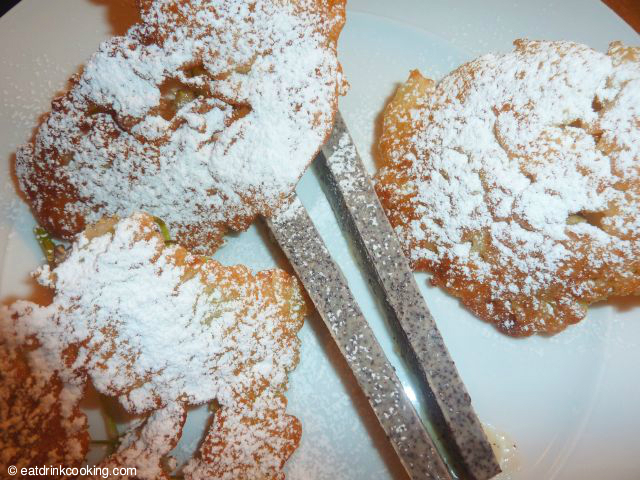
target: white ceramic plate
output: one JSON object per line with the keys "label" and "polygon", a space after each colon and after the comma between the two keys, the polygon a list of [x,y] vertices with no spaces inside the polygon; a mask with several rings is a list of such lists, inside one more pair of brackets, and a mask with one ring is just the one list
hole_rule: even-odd
{"label": "white ceramic plate", "polygon": [[[640,300],[627,299],[592,308],[586,320],[551,338],[508,339],[462,309],[456,300],[429,286],[425,275],[417,277],[472,397],[480,418],[517,445],[516,461],[511,463],[509,479],[637,480],[640,476],[640,381]],[[351,89],[340,105],[356,142],[371,170],[376,121],[388,97],[413,67],[438,78],[461,63],[486,52],[509,50],[514,38],[565,39],[583,42],[604,51],[612,39],[640,45],[640,37],[597,0],[517,2],[501,0],[441,2],[421,0],[350,0],[347,25],[340,40],[340,54]],[[132,18],[127,0],[25,0],[0,20],[0,180],[0,300],[6,302],[17,297],[43,298],[47,293],[35,287],[28,274],[43,259],[30,233],[34,222],[26,206],[17,199],[9,176],[9,161],[17,146],[28,139],[39,115],[47,110],[51,99],[104,38],[123,31]],[[300,335],[303,342],[301,363],[291,377],[288,408],[303,421],[304,434],[301,446],[285,467],[289,479],[372,479],[403,478],[402,469],[318,317],[310,317]],[[372,298],[311,170],[297,189],[336,259],[343,268],[388,356],[396,365],[409,394],[413,387]],[[254,226],[246,233],[232,237],[215,256],[224,263],[244,263],[257,270],[283,264],[277,249],[264,240],[263,228]],[[207,412],[202,409],[193,409],[176,455],[185,457],[199,442]],[[105,435],[94,404],[87,403],[94,437]]]}

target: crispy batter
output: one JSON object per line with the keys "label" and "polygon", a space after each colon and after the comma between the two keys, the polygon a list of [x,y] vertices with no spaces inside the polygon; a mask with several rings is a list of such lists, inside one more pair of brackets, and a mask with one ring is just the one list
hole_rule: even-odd
{"label": "crispy batter", "polygon": [[169,480],[172,468],[170,464],[169,453],[178,443],[186,418],[186,410],[184,406],[176,403],[168,405],[164,408],[151,413],[141,424],[132,428],[121,437],[119,446],[115,452],[98,465],[99,469],[96,476],[88,477],[97,480],[103,477],[105,471],[113,472],[115,467],[131,469],[135,468],[136,476],[126,474],[132,470],[126,470],[120,475],[110,474],[109,479],[132,480]]}
{"label": "crispy batter", "polygon": [[640,295],[640,49],[613,43],[606,56],[583,45],[566,42],[541,42],[519,40],[513,53],[485,56],[462,66],[437,83],[414,71],[386,109],[380,147],[383,164],[377,175],[376,190],[414,268],[433,273],[432,282],[447,289],[476,314],[509,335],[522,336],[534,333],[555,333],[584,318],[588,305],[615,295]]}
{"label": "crispy batter", "polygon": [[143,209],[165,220],[179,242],[198,253],[212,253],[227,228],[244,230],[257,214],[269,215],[290,193],[330,132],[339,92],[345,90],[335,45],[344,21],[344,0],[145,0],[141,2],[142,22],[132,27],[127,35],[104,42],[79,75],[72,78],[69,92],[53,101],[52,109],[38,129],[33,141],[17,150],[16,171],[19,183],[40,224],[53,234],[68,239],[104,216],[125,215]]}
{"label": "crispy batter", "polygon": [[[9,344],[8,339],[3,336],[0,340],[0,464],[3,474],[11,464],[19,469],[47,465],[63,465],[71,468],[80,466],[88,450],[89,440],[86,417],[79,408],[80,395],[72,393],[53,370],[34,369],[29,361],[29,353]],[[3,327],[3,335],[7,334]]]}
{"label": "crispy batter", "polygon": [[[233,407],[219,409],[215,414],[214,420],[201,448],[199,456],[188,464],[184,470],[185,478],[196,480],[213,478],[225,480],[284,479],[283,467],[285,463],[298,446],[302,431],[301,425],[297,417],[285,414],[287,402],[283,394],[276,394],[268,389],[260,395],[242,399]],[[253,438],[251,444],[246,443],[248,438]]]}

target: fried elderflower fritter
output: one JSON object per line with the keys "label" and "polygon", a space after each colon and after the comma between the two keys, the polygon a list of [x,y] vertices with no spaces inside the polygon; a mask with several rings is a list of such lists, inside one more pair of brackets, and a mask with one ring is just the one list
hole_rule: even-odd
{"label": "fried elderflower fritter", "polygon": [[104,42],[78,75],[72,77],[70,91],[53,101],[52,109],[40,125],[33,140],[17,150],[16,169],[19,184],[40,224],[53,234],[68,239],[104,216],[126,216],[141,209],[165,220],[179,242],[197,253],[213,253],[227,228],[244,230],[257,214],[268,215],[289,195],[332,129],[338,94],[345,89],[335,46],[344,21],[345,0],[141,0],[141,20],[124,35]]}
{"label": "fried elderflower fritter", "polygon": [[414,268],[432,273],[434,282],[456,296],[476,314],[512,336],[557,332],[585,317],[588,305],[612,296],[640,295],[640,49],[613,43],[606,55],[575,43],[518,40],[511,53],[487,55],[460,67],[436,83],[414,71],[386,109],[380,150],[384,164],[378,173],[376,190]]}
{"label": "fried elderflower fritter", "polygon": [[4,316],[17,337],[30,339],[37,344],[40,361],[54,365],[63,361],[79,385],[89,378],[99,392],[117,398],[131,414],[150,414],[145,424],[128,433],[117,452],[104,463],[138,468],[138,478],[159,478],[163,459],[180,436],[186,406],[216,401],[220,406],[210,435],[227,444],[224,455],[212,457],[210,441],[205,441],[198,467],[192,469],[194,475],[206,468],[215,478],[230,478],[226,472],[244,472],[249,479],[258,471],[263,478],[280,478],[283,464],[298,445],[301,432],[298,420],[285,414],[287,374],[298,363],[299,340],[297,336],[306,311],[302,293],[295,278],[278,269],[253,274],[244,266],[226,267],[207,257],[193,255],[177,244],[167,244],[154,217],[139,212],[121,220],[105,219],[78,236],[63,261],[52,269],[46,266],[37,271],[38,281],[55,289],[54,301],[46,307],[23,301],[13,303]]}

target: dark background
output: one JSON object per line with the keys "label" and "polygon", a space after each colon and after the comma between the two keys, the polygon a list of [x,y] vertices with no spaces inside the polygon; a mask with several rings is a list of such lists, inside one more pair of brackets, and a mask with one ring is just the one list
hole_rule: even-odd
{"label": "dark background", "polygon": [[4,15],[7,11],[17,4],[21,0],[2,0],[0,4],[0,16]]}

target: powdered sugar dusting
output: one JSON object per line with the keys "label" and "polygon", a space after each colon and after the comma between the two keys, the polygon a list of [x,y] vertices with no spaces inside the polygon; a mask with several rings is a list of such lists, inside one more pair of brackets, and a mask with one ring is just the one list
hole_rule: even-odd
{"label": "powdered sugar dusting", "polygon": [[270,478],[277,472],[279,479],[284,477],[281,470],[286,460],[295,449],[301,434],[300,422],[296,418],[286,414],[286,399],[281,395],[274,395],[272,391],[267,391],[245,404],[238,404],[239,408],[222,409],[216,412],[212,427],[203,444],[200,457],[189,462],[184,470],[185,476],[194,480],[215,478],[223,480]]}
{"label": "powdered sugar dusting", "polygon": [[637,51],[614,43],[607,55],[575,43],[517,41],[515,52],[499,55],[489,54],[459,68],[436,85],[414,73],[387,111],[381,147],[388,165],[379,172],[377,189],[414,266],[436,272],[435,280],[462,297],[475,312],[493,321],[510,334],[556,331],[584,316],[586,304],[611,296],[640,292],[636,270],[640,246],[638,219],[640,215],[640,94],[640,56]]}
{"label": "powdered sugar dusting", "polygon": [[[2,314],[3,333],[19,344],[35,341],[39,347],[31,353],[33,366],[39,371],[52,371],[71,387],[81,388],[89,377],[100,393],[116,397],[132,413],[154,412],[143,428],[131,432],[111,461],[133,457],[144,463],[139,469],[151,472],[140,478],[155,478],[160,458],[174,446],[184,422],[184,406],[217,400],[223,413],[233,411],[236,418],[268,418],[275,413],[290,423],[298,421],[284,414],[286,402],[277,399],[284,393],[288,381],[287,374],[298,362],[299,341],[296,334],[302,324],[305,310],[301,292],[296,280],[281,271],[265,271],[253,276],[245,266],[225,267],[213,260],[191,255],[183,247],[166,245],[150,215],[138,213],[120,221],[106,220],[78,236],[65,260],[53,270],[43,266],[36,274],[40,282],[56,289],[53,303],[46,307],[23,301],[15,303]],[[277,464],[281,467],[299,441],[299,435],[290,437],[280,450],[273,448],[262,451],[264,458],[255,457],[254,462]],[[228,432],[242,436],[224,439],[234,445],[241,441],[247,448],[269,442],[268,431],[248,428]],[[270,397],[272,402],[250,399]],[[210,458],[205,462],[215,463],[220,459]]]}
{"label": "powdered sugar dusting", "polygon": [[[344,17],[344,3],[325,0],[304,0],[300,2],[191,0],[187,2],[165,1],[143,2],[142,23],[136,25],[123,37],[116,37],[102,44],[99,51],[90,59],[68,94],[54,101],[53,111],[41,126],[34,144],[25,145],[17,154],[17,171],[22,190],[27,191],[42,222],[56,232],[67,236],[81,229],[83,222],[95,222],[105,215],[125,215],[142,208],[164,219],[176,234],[186,236],[186,243],[203,251],[219,242],[225,224],[243,229],[256,214],[269,214],[293,188],[329,132],[342,80],[335,45]],[[65,195],[47,199],[51,189],[64,189]],[[63,206],[54,203],[64,197]]]}
{"label": "powdered sugar dusting", "polygon": [[62,383],[58,374],[52,369],[41,370],[33,368],[28,350],[18,348],[10,332],[5,329],[10,319],[4,307],[0,314],[0,383],[0,462],[5,467],[13,465],[19,469],[36,465],[61,463],[70,467],[79,466],[83,460],[88,448],[87,419],[78,407],[82,391]]}
{"label": "powdered sugar dusting", "polygon": [[356,189],[356,185],[354,185],[354,174],[358,171],[353,163],[352,159],[357,157],[356,146],[351,140],[348,133],[344,131],[338,142],[337,147],[333,152],[330,159],[334,173],[339,179],[339,185],[342,191],[346,193],[350,193]]}
{"label": "powdered sugar dusting", "polygon": [[[126,475],[116,476],[112,475],[108,478],[117,478],[124,479],[133,478],[141,480],[170,479],[166,471],[171,469],[171,460],[168,456],[170,452],[175,446],[179,438],[186,419],[186,412],[185,407],[177,403],[173,403],[152,413],[142,422],[123,435],[116,451],[100,464],[101,469],[108,468],[112,470],[117,467],[135,468],[135,477]],[[99,474],[91,478],[99,479],[102,475]]]}

